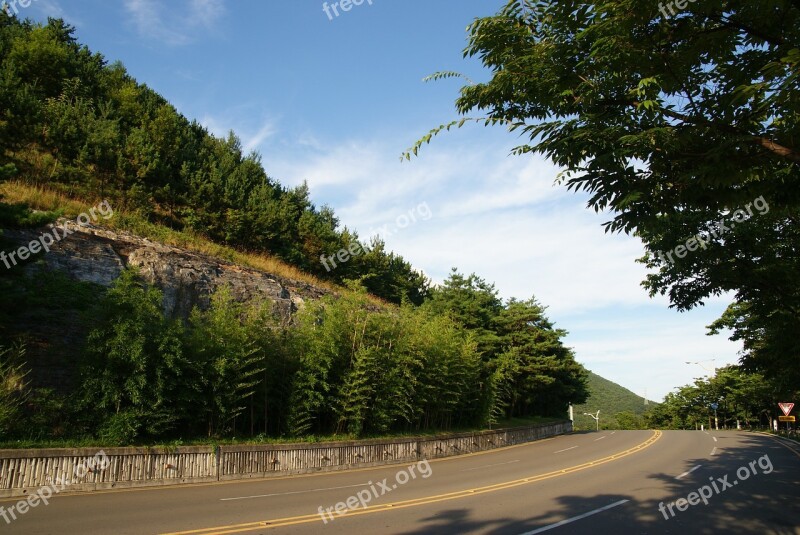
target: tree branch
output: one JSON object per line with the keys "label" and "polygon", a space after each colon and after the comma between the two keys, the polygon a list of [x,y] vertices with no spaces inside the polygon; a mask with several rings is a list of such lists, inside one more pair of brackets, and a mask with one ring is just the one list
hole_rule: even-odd
{"label": "tree branch", "polygon": [[757,29],[744,23],[721,16],[710,15],[712,16],[708,17],[726,27],[739,30],[761,39],[768,43],[777,46],[781,46],[786,44],[785,39],[779,36],[774,36],[768,35]]}
{"label": "tree branch", "polygon": [[758,136],[754,138],[757,143],[771,152],[795,162],[800,163],[800,154],[792,149],[781,145],[763,136]]}
{"label": "tree branch", "polygon": [[[747,134],[734,126],[725,124],[718,123],[704,119],[694,118],[681,113],[666,109],[662,109],[662,112],[665,116],[682,121],[685,123],[695,125],[702,125],[717,129],[721,131],[742,136],[746,136]],[[775,154],[794,162],[800,163],[800,153],[793,149],[782,145],[764,136],[752,136],[752,140],[762,147]],[[632,101],[629,105],[638,106],[638,102]]]}

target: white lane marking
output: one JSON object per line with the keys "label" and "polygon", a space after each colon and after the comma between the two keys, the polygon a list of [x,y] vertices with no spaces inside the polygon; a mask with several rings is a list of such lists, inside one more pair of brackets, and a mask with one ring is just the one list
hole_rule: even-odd
{"label": "white lane marking", "polygon": [[566,451],[573,449],[578,448],[578,446],[574,446],[572,447],[556,451],[553,453],[558,453]]}
{"label": "white lane marking", "polygon": [[612,435],[616,433],[616,431],[614,431],[610,433]]}
{"label": "white lane marking", "polygon": [[717,449],[718,448],[714,447],[711,452],[710,455],[713,456],[716,454]]}
{"label": "white lane marking", "polygon": [[366,483],[362,484],[323,488],[319,488],[299,491],[295,491],[279,493],[249,496],[226,498],[219,499],[221,501],[228,501],[249,499],[269,497],[278,496],[299,494],[324,491],[358,487],[365,487],[369,485]]}
{"label": "white lane marking", "polygon": [[701,467],[701,465],[697,465],[691,469],[675,477],[675,479],[680,479],[690,474]]}
{"label": "white lane marking", "polygon": [[598,441],[603,439],[607,437],[609,435],[604,435],[606,436],[603,436],[594,440],[594,441]]}
{"label": "white lane marking", "polygon": [[712,437],[715,443],[716,441],[717,443],[717,437]]}
{"label": "white lane marking", "polygon": [[593,515],[621,505],[627,503],[629,499],[624,499],[586,513],[567,519],[561,521],[535,530],[526,532],[519,535],[533,535],[559,527]]}
{"label": "white lane marking", "polygon": [[710,433],[706,431],[703,431],[705,434],[710,435]]}
{"label": "white lane marking", "polygon": [[506,462],[491,464],[472,468],[468,469],[460,470],[461,472],[477,470],[491,467],[510,464],[515,463],[520,461],[518,460],[514,460]]}

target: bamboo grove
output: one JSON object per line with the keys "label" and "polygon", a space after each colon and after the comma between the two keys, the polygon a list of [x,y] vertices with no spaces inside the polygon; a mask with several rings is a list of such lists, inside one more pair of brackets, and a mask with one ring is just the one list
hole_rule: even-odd
{"label": "bamboo grove", "polygon": [[[289,318],[268,301],[237,303],[225,287],[214,294],[207,310],[195,309],[187,319],[164,316],[161,291],[146,284],[134,270],[126,270],[97,304],[84,311],[96,320],[84,343],[78,379],[72,392],[62,393],[26,387],[20,347],[3,350],[0,389],[0,432],[18,438],[92,439],[107,444],[130,444],[169,440],[326,436],[358,436],[482,427],[505,417],[564,416],[568,402],[586,401],[586,372],[560,340],[566,333],[553,327],[536,301],[500,303],[492,286],[474,276],[464,277],[454,272],[423,306],[377,307],[362,288],[310,301]],[[464,327],[464,314],[487,321]],[[82,284],[61,280],[58,284]]]}

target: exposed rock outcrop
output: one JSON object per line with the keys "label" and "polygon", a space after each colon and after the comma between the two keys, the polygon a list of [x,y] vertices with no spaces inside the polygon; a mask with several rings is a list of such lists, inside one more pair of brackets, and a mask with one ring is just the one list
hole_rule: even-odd
{"label": "exposed rock outcrop", "polygon": [[[282,278],[257,270],[238,266],[210,256],[154,242],[126,232],[114,232],[94,226],[81,226],[74,222],[61,220],[56,224],[39,229],[3,230],[3,241],[14,243],[16,248],[24,247],[48,233],[55,238],[71,232],[62,239],[54,239],[49,252],[39,251],[24,264],[14,265],[6,255],[11,270],[19,270],[35,277],[45,271],[59,272],[75,280],[109,287],[126,266],[137,266],[145,279],[163,291],[163,307],[171,317],[187,317],[193,307],[206,308],[213,292],[222,286],[228,286],[236,300],[269,299],[274,305],[274,312],[286,319],[308,299],[316,299],[329,292],[302,282]],[[77,380],[78,366],[86,337],[94,325],[94,317],[84,310],[72,308],[56,299],[50,305],[29,310],[7,311],[12,319],[2,330],[3,337],[12,340],[24,339],[26,347],[26,358],[31,370],[30,380],[34,386],[51,388],[63,392],[70,392]],[[6,244],[3,248],[7,256],[14,249]],[[6,266],[0,260],[0,270],[7,271]]]}
{"label": "exposed rock outcrop", "polygon": [[237,300],[270,299],[282,314],[291,314],[308,298],[318,298],[327,291],[300,282],[283,279],[257,270],[237,266],[209,256],[151,241],[126,232],[114,232],[90,225],[80,226],[75,221],[61,221],[42,230],[8,230],[3,233],[5,237],[20,245],[37,240],[42,233],[62,235],[64,227],[73,232],[50,246],[50,252],[38,252],[38,261],[23,268],[32,271],[43,269],[62,272],[77,280],[109,286],[126,266],[136,266],[146,280],[164,291],[164,311],[174,317],[187,317],[193,306],[206,307],[213,292],[223,286],[229,287]]}

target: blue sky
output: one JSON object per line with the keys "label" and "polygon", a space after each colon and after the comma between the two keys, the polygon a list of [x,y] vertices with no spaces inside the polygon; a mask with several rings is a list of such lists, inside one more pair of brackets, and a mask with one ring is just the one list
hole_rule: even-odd
{"label": "blue sky", "polygon": [[666,298],[651,299],[640,285],[647,271],[634,261],[644,252],[635,238],[604,234],[601,224],[610,217],[585,209],[586,197],[552,185],[559,170],[539,157],[508,155],[519,139],[501,128],[467,127],[438,138],[411,162],[400,163],[399,155],[426,131],[455,117],[454,103],[460,83],[454,80],[423,84],[422,77],[439,70],[454,70],[480,81],[488,76],[475,59],[463,59],[467,25],[476,18],[497,12],[504,0],[371,0],[329,18],[319,0],[35,0],[19,14],[42,22],[47,16],[62,17],[76,27],[79,40],[111,61],[121,61],[137,80],[155,89],[190,119],[196,119],[218,136],[234,129],[246,148],[259,152],[268,175],[289,186],[308,181],[315,203],[333,206],[342,223],[366,238],[384,225],[394,228],[399,218],[424,203],[433,215],[398,229],[386,238],[387,244],[435,281],[444,280],[453,266],[467,274],[473,272],[494,283],[503,298],[539,298],[558,327],[570,331],[566,341],[587,368],[648,398],[659,400],[669,391],[707,373],[702,369],[736,362],[739,347],[724,336],[707,337],[705,327],[720,315],[729,299],[711,299],[705,307],[683,314],[670,310]]}

